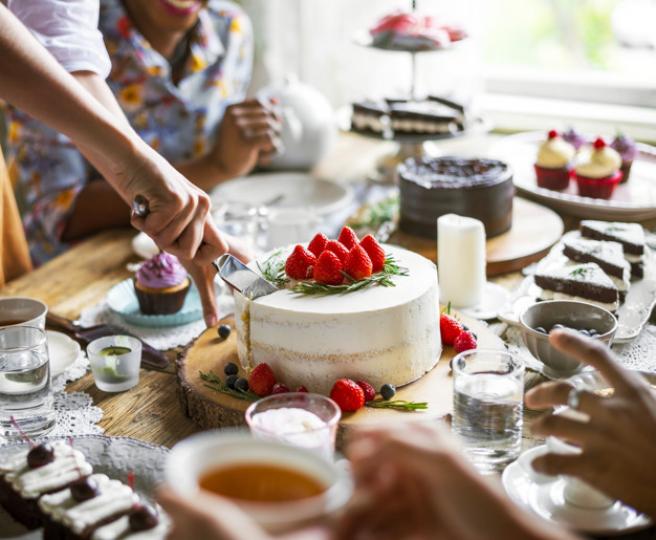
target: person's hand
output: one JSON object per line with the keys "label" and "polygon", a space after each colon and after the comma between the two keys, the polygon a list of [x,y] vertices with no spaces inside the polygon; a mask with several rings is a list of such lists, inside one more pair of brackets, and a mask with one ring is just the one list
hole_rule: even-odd
{"label": "person's hand", "polygon": [[177,256],[182,259],[193,260],[199,264],[208,264],[230,249],[228,244],[218,231],[209,216],[211,204],[208,195],[188,181],[160,155],[142,142],[138,142],[129,161],[112,164],[112,175],[121,187],[120,191],[130,204],[138,194],[143,196],[148,203],[149,214],[145,217],[132,216],[131,221],[133,226],[149,235],[160,248]]}
{"label": "person's hand", "polygon": [[[656,469],[650,460],[656,455],[656,394],[639,375],[621,367],[608,348],[598,341],[581,337],[577,332],[555,331],[550,334],[550,341],[553,346],[572,357],[597,369],[614,389],[612,396],[605,397],[586,391],[580,391],[578,410],[590,417],[586,423],[559,415],[549,414],[535,422],[532,428],[534,433],[563,439],[580,447],[582,451],[580,455],[565,455],[547,454],[534,460],[533,468],[546,474],[575,476],[607,494],[619,499],[656,519]],[[567,404],[572,386],[565,382],[549,382],[532,389],[526,396],[526,405],[532,408],[541,409]]]}
{"label": "person's hand", "polygon": [[516,507],[489,478],[481,477],[471,465],[460,456],[462,452],[450,436],[437,426],[417,423],[397,424],[390,428],[369,429],[358,432],[348,450],[356,482],[356,493],[336,533],[336,538],[342,540],[411,538],[415,539],[452,538],[477,540],[488,538],[567,539],[571,538],[565,531],[557,529],[550,531],[540,522]]}
{"label": "person's hand", "polygon": [[[173,520],[173,528],[168,538],[174,540],[273,540],[273,537],[261,529],[252,519],[236,506],[225,498],[209,494],[199,493],[191,501],[178,496],[167,487],[159,488],[158,495],[159,502]],[[281,536],[275,536],[279,540],[328,540],[329,535],[328,531],[322,528],[312,528]]]}
{"label": "person's hand", "polygon": [[[207,327],[212,327],[217,325],[220,317],[216,296],[214,282],[216,274],[216,268],[211,264],[199,263],[193,260],[180,259],[181,263],[185,268],[195,283],[200,297],[203,308],[204,319]],[[229,235],[224,234],[223,238],[228,247],[226,251],[236,257],[243,262],[247,263],[251,260],[253,255],[246,245],[236,238]]]}
{"label": "person's hand", "polygon": [[237,177],[248,173],[258,164],[266,164],[277,151],[280,146],[279,138],[281,126],[280,121],[271,104],[254,99],[250,99],[227,107],[218,131],[215,144],[208,157],[215,168],[225,177]]}

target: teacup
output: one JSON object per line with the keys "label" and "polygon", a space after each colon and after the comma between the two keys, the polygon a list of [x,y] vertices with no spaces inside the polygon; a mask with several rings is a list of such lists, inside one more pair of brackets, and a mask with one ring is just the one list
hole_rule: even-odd
{"label": "teacup", "polygon": [[40,301],[31,298],[23,297],[7,297],[5,298],[0,298],[0,327],[12,326],[17,325],[35,327],[45,331],[46,316],[48,309],[47,305]]}
{"label": "teacup", "polygon": [[[346,504],[352,494],[352,484],[350,475],[346,468],[324,458],[312,451],[275,441],[256,439],[244,431],[215,430],[195,435],[177,444],[172,450],[167,461],[166,478],[169,485],[185,498],[192,498],[201,490],[226,497],[241,508],[260,525],[271,533],[278,533],[295,529],[302,526],[327,520]],[[240,482],[233,481],[238,477]]]}

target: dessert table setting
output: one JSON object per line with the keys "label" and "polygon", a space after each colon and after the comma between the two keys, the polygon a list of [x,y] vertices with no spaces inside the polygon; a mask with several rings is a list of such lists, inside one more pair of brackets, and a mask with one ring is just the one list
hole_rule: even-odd
{"label": "dessert table setting", "polygon": [[[0,288],[0,539],[68,538],[156,540],[167,537],[174,527],[158,489],[163,485],[187,502],[202,492],[226,497],[272,536],[331,521],[355,500],[357,472],[345,456],[350,439],[370,427],[445,426],[455,435],[460,452],[477,475],[491,476],[508,502],[549,526],[567,529],[588,538],[654,539],[656,528],[648,515],[577,477],[540,473],[532,461],[544,455],[576,456],[585,451],[564,436],[542,437],[527,392],[546,381],[569,384],[567,400],[550,411],[562,420],[590,421],[581,400],[618,397],[620,385],[553,345],[564,328],[611,348],[617,361],[649,390],[656,390],[656,191],[656,148],[621,134],[581,132],[559,124],[545,132],[495,133],[470,100],[455,93],[421,92],[417,56],[447,56],[469,45],[469,34],[463,26],[419,13],[413,0],[410,11],[395,11],[349,37],[364,54],[398,55],[409,60],[402,93],[361,97],[333,112],[327,100],[292,77],[258,95],[281,103],[282,150],[254,173],[222,182],[209,191],[213,220],[221,232],[239,238],[255,256],[249,262],[224,253],[212,265],[219,321],[207,327],[199,290],[180,260],[134,229],[109,229],[80,241],[54,259]],[[143,219],[143,206],[137,195],[132,212]]]}

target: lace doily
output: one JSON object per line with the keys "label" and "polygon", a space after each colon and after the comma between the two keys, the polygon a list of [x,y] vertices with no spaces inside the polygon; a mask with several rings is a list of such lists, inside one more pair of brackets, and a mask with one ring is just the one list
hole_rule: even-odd
{"label": "lace doily", "polygon": [[[656,350],[656,325],[647,325],[636,339],[631,342],[623,344],[615,344],[612,348],[620,362],[625,368],[652,373],[656,373],[656,357],[652,351]],[[531,355],[523,343],[520,329],[516,327],[509,327],[504,336],[508,349],[519,356],[524,362],[527,369],[542,373],[542,363]]]}
{"label": "lace doily", "polygon": [[[103,416],[103,411],[98,407],[93,405],[92,397],[83,392],[66,393],[65,388],[66,384],[79,379],[86,374],[89,368],[89,363],[85,354],[81,353],[73,364],[58,376],[53,378],[51,382],[51,387],[53,394],[53,405],[56,415],[56,426],[45,436],[50,437],[63,437],[93,434],[100,434],[104,431],[97,424]],[[6,438],[0,437],[0,446],[9,442]]]}
{"label": "lace doily", "polygon": [[[86,309],[81,314],[79,320],[82,326],[92,326],[98,324],[110,324],[118,327],[140,338],[154,348],[160,350],[166,350],[187,345],[202,333],[206,327],[202,319],[193,323],[172,327],[147,327],[132,325],[128,323],[110,309],[104,301],[96,305]],[[224,316],[234,311],[234,302],[231,295],[223,294],[218,297],[219,313]]]}

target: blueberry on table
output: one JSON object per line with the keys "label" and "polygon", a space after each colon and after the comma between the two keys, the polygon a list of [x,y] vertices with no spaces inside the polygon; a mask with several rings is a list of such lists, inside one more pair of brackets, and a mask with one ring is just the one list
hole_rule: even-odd
{"label": "blueberry on table", "polygon": [[536,327],[535,330],[543,334],[547,334],[547,332],[545,328],[541,327]]}
{"label": "blueberry on table", "polygon": [[223,324],[218,327],[218,334],[220,338],[225,340],[226,339],[230,336],[231,330],[230,326],[228,325]]}
{"label": "blueberry on table", "polygon": [[29,467],[33,469],[41,467],[54,461],[55,457],[55,452],[53,446],[48,443],[42,443],[32,448],[27,455],[27,462]]}
{"label": "blueberry on table", "polygon": [[396,393],[396,390],[394,386],[390,384],[384,384],[381,388],[380,392],[383,399],[385,400],[389,400],[393,398]]}
{"label": "blueberry on table", "polygon": [[249,385],[247,379],[243,378],[239,378],[235,383],[235,389],[239,391],[246,392],[249,390]]}
{"label": "blueberry on table", "polygon": [[235,389],[236,384],[239,378],[238,375],[234,374],[228,376],[225,381],[226,386],[231,389]]}
{"label": "blueberry on table", "polygon": [[591,337],[589,336],[591,336],[590,332],[586,329],[580,329],[579,332],[581,334],[585,336]]}
{"label": "blueberry on table", "polygon": [[552,330],[556,330],[561,329],[559,330],[565,329],[565,326],[561,324],[557,323],[559,324],[555,324],[552,328]]}
{"label": "blueberry on table", "polygon": [[239,370],[238,367],[235,363],[231,362],[230,362],[225,365],[224,370],[225,375],[237,375]]}
{"label": "blueberry on table", "polygon": [[150,505],[141,504],[131,512],[129,516],[129,526],[132,531],[142,531],[151,529],[157,526],[159,522],[159,518],[157,513]]}

